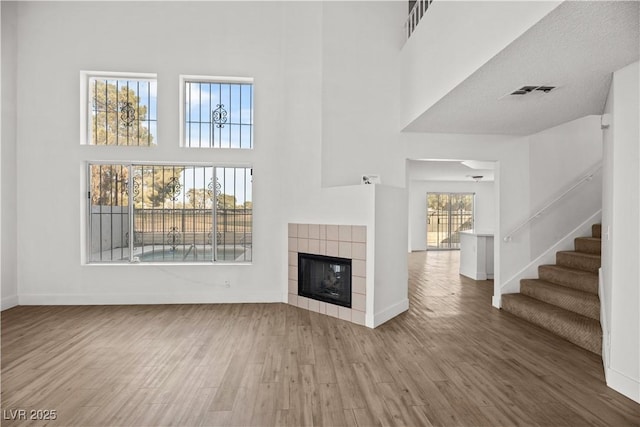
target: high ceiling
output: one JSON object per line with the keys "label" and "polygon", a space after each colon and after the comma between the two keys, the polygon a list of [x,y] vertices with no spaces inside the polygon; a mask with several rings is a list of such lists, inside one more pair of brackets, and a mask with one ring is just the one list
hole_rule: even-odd
{"label": "high ceiling", "polygon": [[[439,181],[472,182],[476,181],[485,182],[490,182],[494,181],[494,162],[483,162],[452,160],[409,160],[408,167],[409,180],[420,181]],[[473,176],[483,176],[479,179],[474,179]]]}
{"label": "high ceiling", "polygon": [[[610,86],[612,72],[638,60],[640,56],[640,1],[566,1],[493,58],[408,126],[405,131],[528,135],[591,114],[602,114]],[[550,85],[558,88],[549,93],[539,91],[523,96],[510,96],[506,94],[526,85]]]}

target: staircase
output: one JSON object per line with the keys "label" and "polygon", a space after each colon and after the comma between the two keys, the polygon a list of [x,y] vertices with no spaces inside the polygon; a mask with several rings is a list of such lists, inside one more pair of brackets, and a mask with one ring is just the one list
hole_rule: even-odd
{"label": "staircase", "polygon": [[538,270],[539,279],[522,279],[520,294],[506,294],[502,296],[502,308],[506,311],[548,330],[581,347],[600,355],[602,343],[602,332],[600,324],[600,303],[598,295],[598,270],[601,264],[601,225],[597,224],[592,226],[592,237],[584,237],[576,238],[574,243],[575,251],[561,251],[556,253],[556,265],[541,265]]}

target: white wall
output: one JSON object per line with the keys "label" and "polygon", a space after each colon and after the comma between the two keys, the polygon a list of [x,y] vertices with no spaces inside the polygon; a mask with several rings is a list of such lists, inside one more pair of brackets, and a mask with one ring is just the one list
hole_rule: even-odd
{"label": "white wall", "polygon": [[458,182],[436,181],[410,181],[409,186],[409,234],[410,246],[409,251],[422,251],[427,249],[427,217],[426,195],[430,192],[456,192],[475,193],[475,229],[483,231],[495,231],[496,227],[496,208],[493,182]]}
{"label": "white wall", "polygon": [[[560,196],[597,167],[602,157],[602,135],[600,129],[600,116],[587,116],[526,137],[529,150],[529,201],[530,209],[526,216],[519,218],[515,226],[518,226]],[[538,265],[555,263],[555,252],[563,250],[574,250],[574,237],[589,236],[592,223],[600,221],[600,213],[602,206],[602,171],[596,171],[591,180],[585,182],[560,199],[538,217],[533,218],[517,232],[513,227],[503,231],[505,236],[511,235],[511,241],[504,243],[507,249],[515,242],[529,242],[529,261],[520,267],[514,275],[502,278],[502,293],[510,293],[519,292],[521,278],[536,278]]]}
{"label": "white wall", "polygon": [[561,1],[435,1],[431,5],[415,31],[406,43],[400,56],[401,66],[401,98],[400,127],[403,129],[489,60],[561,3]]}
{"label": "white wall", "polygon": [[[537,211],[559,196],[600,163],[602,159],[602,133],[600,129],[600,116],[587,116],[540,132],[529,137],[530,163],[530,204],[532,211]],[[542,216],[531,223],[531,257],[535,258],[551,246],[602,207],[602,175],[599,171],[593,179],[578,187],[551,208]]]}
{"label": "white wall", "polygon": [[[392,171],[403,179],[403,157],[391,135],[397,139],[397,117],[380,124],[392,108],[372,118],[366,114],[371,104],[397,102],[395,59],[400,49],[399,37],[389,36],[400,27],[405,6],[397,2],[380,3],[250,2],[132,3],[123,15],[120,3],[19,3],[17,97],[26,100],[18,105],[17,194],[35,194],[39,197],[17,197],[19,294],[21,304],[45,304],[285,301],[287,289],[286,226],[287,222],[355,224],[366,225],[373,241],[378,224],[384,230],[385,216],[375,219],[375,189],[347,187],[322,188],[322,184],[335,185],[358,183],[362,173],[379,173],[394,182]],[[254,262],[250,265],[82,265],[85,207],[84,161],[101,160],[250,162],[254,171]],[[153,72],[158,74],[160,133],[156,148],[91,147],[79,145],[79,70]],[[254,77],[255,87],[255,149],[249,152],[221,150],[192,150],[178,148],[178,74]],[[368,276],[393,279],[398,288],[376,302],[376,309],[398,303],[397,292],[406,291],[406,250],[390,256],[378,271],[375,266],[375,250],[368,247]],[[55,114],[41,114],[33,127],[33,111],[41,111],[42,100],[55,100]],[[406,211],[403,225],[393,237],[403,248],[406,244]],[[54,180],[33,171],[45,171],[55,164]],[[60,208],[47,211],[47,221],[42,221],[42,206],[56,206]],[[399,197],[393,190],[381,190],[391,201]],[[388,65],[371,67],[376,60]],[[363,28],[354,30],[354,18]]]}
{"label": "white wall", "polygon": [[[29,3],[19,3],[18,48],[18,144],[17,157],[18,189],[18,266],[20,303],[123,303],[241,301],[282,301],[281,263],[286,263],[285,229],[282,224],[280,198],[271,191],[281,188],[288,178],[278,170],[279,153],[287,151],[282,131],[285,113],[279,100],[283,90],[283,3],[133,3],[127,5],[126,12],[116,3]],[[254,169],[254,262],[251,266],[205,265],[194,266],[108,265],[81,265],[85,213],[84,160],[114,160],[250,162]],[[82,147],[79,143],[79,70],[154,72],[158,73],[159,145],[155,148]],[[254,77],[256,118],[255,149],[249,152],[179,149],[178,144],[178,75],[186,74]],[[41,112],[34,127],[34,112]],[[231,288],[224,288],[224,280],[230,280]]]}
{"label": "white wall", "polygon": [[322,94],[323,137],[322,152],[322,186],[350,185],[359,183],[363,174],[379,174],[384,185],[405,187],[403,149],[398,143],[399,78],[399,54],[402,43],[402,24],[406,16],[406,2],[324,2],[323,11],[324,16],[322,70],[323,79]]}
{"label": "white wall", "polygon": [[1,238],[1,263],[0,267],[1,275],[1,309],[10,308],[18,303],[18,289],[16,247],[17,243],[16,190],[16,115],[17,95],[15,82],[17,77],[16,69],[17,51],[17,42],[16,38],[17,22],[16,8],[14,3],[0,2],[1,14],[2,70],[1,74],[2,114],[1,138],[2,142],[0,155],[1,163],[1,224],[0,232]]}
{"label": "white wall", "polygon": [[[271,189],[273,197],[279,199],[282,206],[283,224],[274,221],[271,239],[280,234],[286,238],[286,230],[275,231],[289,223],[320,223],[316,210],[322,205],[321,184],[322,102],[322,28],[323,16],[321,3],[289,2],[284,10],[283,35],[283,46],[284,54],[282,72],[282,82],[296,90],[286,91],[278,98],[281,103],[280,109],[284,111],[287,105],[287,126],[283,127],[281,136],[286,147],[278,152],[278,168],[284,176],[295,177]],[[287,279],[287,263],[282,263],[280,273],[282,278]],[[287,300],[287,289],[283,287],[283,301]],[[337,221],[343,218],[333,218]]]}
{"label": "white wall", "polygon": [[604,125],[602,130],[603,140],[603,169],[602,192],[603,203],[602,210],[602,232],[601,265],[599,281],[599,294],[601,306],[601,325],[603,329],[603,343],[602,354],[605,368],[609,366],[611,313],[612,273],[611,263],[612,257],[612,246],[610,236],[610,231],[612,223],[614,174],[613,173],[614,146],[612,122],[614,91],[614,85],[612,80],[604,110],[602,121]]}
{"label": "white wall", "polygon": [[604,296],[609,310],[606,317],[610,322],[610,344],[604,348],[610,352],[606,357],[607,385],[640,403],[640,285],[639,246],[640,228],[640,175],[638,166],[640,162],[640,134],[638,118],[640,114],[639,104],[640,100],[639,89],[640,68],[637,62],[614,73],[611,91],[607,106],[612,116],[611,127],[604,132],[605,150],[605,172],[603,226],[603,260]]}

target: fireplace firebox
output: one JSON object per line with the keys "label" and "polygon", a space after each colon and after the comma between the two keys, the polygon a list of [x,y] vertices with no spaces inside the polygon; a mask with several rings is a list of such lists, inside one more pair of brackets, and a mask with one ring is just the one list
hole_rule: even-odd
{"label": "fireplace firebox", "polygon": [[333,257],[303,253],[298,253],[298,294],[305,297],[345,307],[351,308],[351,271],[352,263],[351,259]]}

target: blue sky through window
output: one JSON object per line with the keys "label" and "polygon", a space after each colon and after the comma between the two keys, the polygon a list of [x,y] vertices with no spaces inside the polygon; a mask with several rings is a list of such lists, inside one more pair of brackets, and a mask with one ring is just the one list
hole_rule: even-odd
{"label": "blue sky through window", "polygon": [[229,83],[186,81],[184,94],[185,116],[185,146],[193,147],[239,148],[244,149],[253,148],[253,85],[246,83]]}

